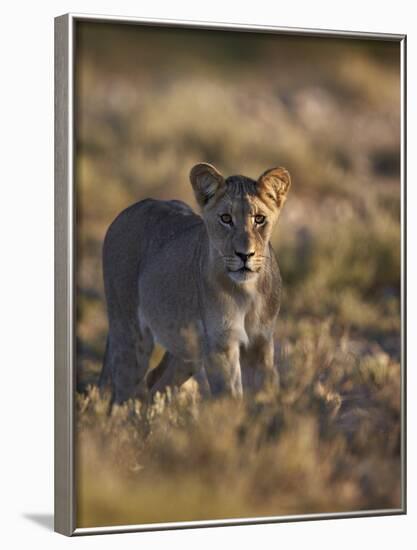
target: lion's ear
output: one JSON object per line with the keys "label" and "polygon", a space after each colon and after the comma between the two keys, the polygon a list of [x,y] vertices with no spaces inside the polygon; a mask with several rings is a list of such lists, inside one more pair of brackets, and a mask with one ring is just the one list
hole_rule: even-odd
{"label": "lion's ear", "polygon": [[268,170],[260,176],[257,182],[257,188],[260,194],[266,198],[275,202],[278,207],[282,206],[286,199],[287,194],[291,184],[291,180],[289,172],[284,167],[277,167]]}
{"label": "lion's ear", "polygon": [[193,167],[190,173],[190,179],[196,199],[200,207],[204,207],[208,202],[225,183],[223,176],[219,173],[215,167],[207,163],[199,163]]}

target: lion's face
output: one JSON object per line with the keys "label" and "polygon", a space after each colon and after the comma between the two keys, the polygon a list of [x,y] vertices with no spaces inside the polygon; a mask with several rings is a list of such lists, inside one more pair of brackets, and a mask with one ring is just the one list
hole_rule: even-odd
{"label": "lion's face", "polygon": [[244,283],[254,280],[261,271],[268,268],[270,260],[269,243],[273,227],[277,219],[290,185],[290,176],[284,168],[277,168],[267,171],[256,181],[243,176],[234,176],[224,179],[215,168],[207,164],[197,164],[191,172],[190,177],[197,200],[202,208],[202,213],[212,247],[216,253],[216,260],[232,280],[238,283]]}

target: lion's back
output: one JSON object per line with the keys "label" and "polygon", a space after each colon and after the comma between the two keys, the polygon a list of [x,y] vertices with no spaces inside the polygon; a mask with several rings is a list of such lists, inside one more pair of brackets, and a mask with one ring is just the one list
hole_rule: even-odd
{"label": "lion's back", "polygon": [[162,248],[171,249],[177,245],[178,239],[189,241],[195,239],[195,231],[202,227],[203,223],[201,217],[194,213],[190,207],[181,201],[162,201],[154,199],[145,199],[132,205],[120,213],[111,224],[108,229],[103,244],[103,271],[106,294],[111,292],[110,287],[118,287],[119,293],[128,294],[133,297],[137,291],[137,281],[140,268],[145,266],[163,253]]}
{"label": "lion's back", "polygon": [[110,225],[105,236],[103,254],[104,258],[108,253],[118,256],[126,254],[130,248],[142,248],[148,244],[164,243],[168,239],[178,233],[183,231],[192,226],[200,225],[203,220],[184,202],[175,200],[169,201],[164,201],[153,199],[145,199],[130,206],[121,212]]}

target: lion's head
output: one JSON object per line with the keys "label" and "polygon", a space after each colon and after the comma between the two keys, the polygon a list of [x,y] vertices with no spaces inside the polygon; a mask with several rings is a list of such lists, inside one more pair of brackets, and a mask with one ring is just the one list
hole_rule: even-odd
{"label": "lion's head", "polygon": [[232,280],[238,283],[244,283],[255,279],[262,270],[267,268],[270,260],[269,243],[273,227],[286,198],[290,185],[290,177],[288,171],[281,167],[273,168],[263,173],[257,181],[239,175],[231,176],[225,179],[214,166],[206,163],[199,163],[191,169],[190,178],[196,199],[201,208],[211,245],[217,255],[217,259]]}

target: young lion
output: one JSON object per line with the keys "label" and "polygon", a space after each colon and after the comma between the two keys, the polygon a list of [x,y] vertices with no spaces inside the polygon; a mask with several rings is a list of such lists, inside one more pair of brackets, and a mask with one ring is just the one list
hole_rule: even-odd
{"label": "young lion", "polygon": [[[270,244],[271,233],[287,195],[290,185],[290,174],[283,168],[274,168],[265,172],[257,181],[238,175],[225,178],[210,164],[200,163],[191,170],[190,179],[202,216],[197,215],[184,202],[147,199],[128,207],[113,221],[106,235],[103,250],[103,270],[109,322],[109,332],[100,386],[112,385],[114,402],[120,403],[131,397],[146,397],[169,386],[179,386],[194,375],[212,396],[227,395],[238,397],[245,391],[256,391],[277,385],[277,374],[274,365],[273,333],[280,305],[281,281],[279,269]],[[160,364],[148,373],[149,358],[156,341],[167,350]]]}

